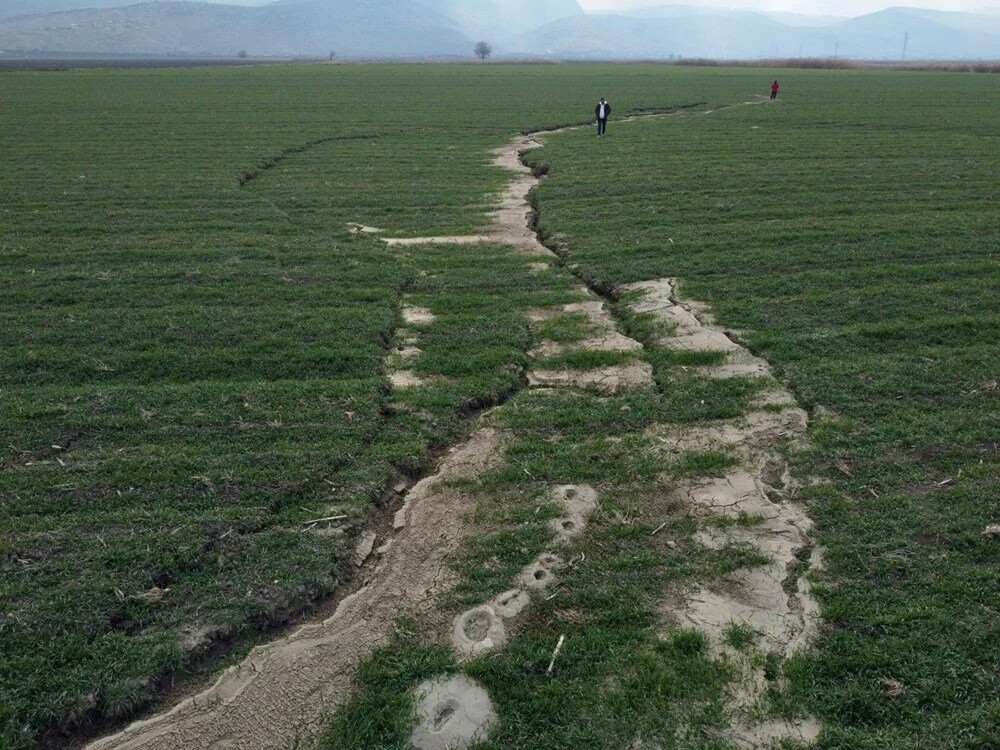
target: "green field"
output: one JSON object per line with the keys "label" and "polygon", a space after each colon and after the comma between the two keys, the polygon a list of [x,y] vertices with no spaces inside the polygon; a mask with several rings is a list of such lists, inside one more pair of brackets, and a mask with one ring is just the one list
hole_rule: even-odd
{"label": "green field", "polygon": [[[773,715],[817,717],[828,748],[994,748],[1000,743],[1000,546],[980,533],[1000,520],[1000,258],[1000,160],[991,75],[569,65],[563,66],[348,66],[4,73],[0,199],[0,426],[0,747],[62,746],[71,735],[134,717],[185,674],[210,672],[350,585],[353,540],[402,479],[415,480],[470,429],[470,414],[511,399],[492,419],[515,434],[510,467],[482,480],[475,535],[455,567],[461,580],[447,606],[459,610],[499,591],[545,544],[536,502],[547,484],[590,481],[608,499],[584,542],[589,564],[573,568],[564,597],[532,607],[506,651],[461,667],[489,687],[502,720],[487,747],[630,747],[729,747],[713,730],[723,722],[722,694],[731,675],[691,630],[662,633],[654,612],[666,592],[760,562],[744,549],[700,550],[686,509],[656,505],[675,476],[713,471],[726,457],[696,456],[678,466],[644,457],[645,431],[655,424],[695,424],[745,412],[754,384],[691,377],[668,351],[646,346],[658,388],[606,398],[581,392],[547,397],[523,390],[527,353],[540,339],[574,338],[574,320],[532,328],[522,310],[578,300],[581,279],[601,290],[640,280],[679,276],[687,296],[711,302],[721,323],[740,331],[810,411],[812,448],[793,456],[797,476],[823,478],[804,490],[828,568],[816,581],[825,619],[817,647],[776,670],[769,694]],[[422,248],[403,254],[345,228],[355,221],[402,236],[477,232],[507,178],[488,153],[518,132],[589,122],[593,99],[604,94],[619,114],[684,108],[683,116],[611,124],[603,141],[587,129],[552,136],[527,158],[549,174],[533,197],[542,232],[570,265],[533,275],[528,260],[493,246]],[[455,663],[430,637],[404,629],[402,641],[364,664],[357,697],[330,722],[328,747],[406,747],[410,687]],[[432,385],[393,393],[385,371],[404,296],[436,313],[414,369]],[[544,677],[554,632],[571,634],[559,680]],[[776,75],[784,84],[778,105],[702,111],[753,100]],[[619,305],[617,319],[644,344],[648,332]],[[905,689],[887,698],[890,679]]]}

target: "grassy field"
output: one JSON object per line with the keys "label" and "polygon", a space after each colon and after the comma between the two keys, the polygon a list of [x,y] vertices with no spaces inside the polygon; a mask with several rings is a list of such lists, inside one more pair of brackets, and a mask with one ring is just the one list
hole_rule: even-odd
{"label": "grassy field", "polygon": [[[710,301],[724,324],[747,331],[751,349],[767,357],[814,417],[812,454],[801,458],[800,472],[832,481],[808,493],[829,569],[821,591],[826,621],[819,650],[790,669],[790,701],[809,706],[827,724],[824,747],[995,747],[1000,738],[1000,634],[997,543],[980,535],[1000,514],[1000,403],[997,388],[1000,321],[996,136],[981,102],[992,81],[981,76],[848,74],[783,76],[789,82],[779,106],[742,108],[674,121],[647,121],[618,128],[598,152],[583,132],[552,139],[550,147],[531,156],[549,165],[551,178],[537,193],[543,231],[562,235],[582,273],[612,284],[679,275],[689,296]],[[886,699],[888,679],[904,685],[904,697]]]}
{"label": "grassy field", "polygon": [[[383,360],[399,318],[399,295],[414,282],[415,269],[374,241],[352,239],[344,225],[353,220],[408,231],[462,232],[484,224],[486,204],[507,179],[486,153],[516,130],[585,120],[592,87],[612,80],[612,72],[543,69],[341,67],[238,70],[80,71],[2,74],[7,103],[0,118],[11,145],[2,155],[2,392],[2,653],[0,659],[0,723],[6,745],[22,746],[90,722],[126,718],[174,677],[299,614],[343,582],[351,532],[400,477],[426,468],[430,449],[454,442],[462,403],[509,385],[517,376],[485,366],[425,399],[432,419],[400,418],[391,407]],[[664,95],[637,77],[622,88],[637,106],[654,106]],[[302,533],[304,520],[346,514],[343,534]],[[693,93],[677,81],[669,100],[684,104]]]}
{"label": "grassy field", "polygon": [[[999,716],[997,546],[979,533],[1000,518],[998,433],[997,148],[988,77],[944,74],[675,69],[653,66],[340,67],[6,73],[0,121],[11,147],[0,153],[0,281],[2,285],[0,389],[0,747],[57,746],[78,727],[127,719],[179,676],[206,668],[307,611],[348,581],[353,536],[400,478],[421,475],[437,449],[460,439],[470,411],[519,391],[528,350],[541,339],[574,338],[574,320],[532,329],[520,310],[576,300],[579,280],[564,268],[539,276],[491,246],[392,252],[373,238],[348,234],[347,221],[402,235],[475,232],[506,177],[487,152],[518,132],[587,121],[595,96],[607,95],[619,113],[696,105],[702,109],[749,101],[777,74],[784,84],[779,104],[619,124],[600,142],[589,129],[552,137],[532,158],[551,174],[536,196],[543,233],[565,245],[579,277],[608,285],[676,275],[770,361],[814,416],[813,452],[798,457],[797,473],[826,479],[807,493],[829,563],[820,592],[827,616],[819,649],[788,664],[771,697],[776,714],[818,716],[825,748],[995,747]],[[534,608],[507,651],[464,668],[489,686],[503,718],[492,747],[623,747],[639,736],[667,747],[727,747],[715,734],[729,672],[690,630],[659,635],[654,602],[666,591],[758,562],[742,549],[699,550],[686,512],[656,502],[684,472],[713,470],[711,455],[682,465],[635,461],[646,428],[733,416],[746,410],[753,384],[689,378],[674,356],[650,348],[658,389],[608,399],[582,393],[547,398],[523,392],[492,418],[517,434],[511,467],[483,480],[478,534],[461,560],[455,611],[499,590],[544,544],[536,502],[546,483],[590,481],[607,497],[565,596]],[[402,747],[408,732],[406,688],[453,663],[439,647],[416,635],[365,665],[360,693],[329,729],[329,747]],[[435,385],[392,394],[384,371],[404,295],[438,314],[414,368]],[[572,634],[560,680],[543,677],[555,631]],[[905,694],[887,699],[885,679],[901,682]],[[306,521],[336,514],[345,521],[310,528]]]}

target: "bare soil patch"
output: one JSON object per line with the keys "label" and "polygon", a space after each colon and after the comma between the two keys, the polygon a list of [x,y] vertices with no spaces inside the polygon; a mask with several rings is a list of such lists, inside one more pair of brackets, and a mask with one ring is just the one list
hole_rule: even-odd
{"label": "bare soil patch", "polygon": [[[675,490],[675,498],[705,520],[722,519],[729,523],[703,531],[696,537],[704,546],[717,550],[731,544],[751,548],[769,560],[766,564],[738,571],[713,585],[689,594],[679,606],[673,602],[664,607],[664,615],[705,633],[714,653],[737,664],[740,677],[732,687],[728,705],[733,719],[727,737],[741,747],[761,747],[787,739],[812,742],[819,732],[815,721],[748,723],[761,706],[766,689],[764,669],[755,658],[728,645],[727,638],[734,627],[754,633],[760,653],[788,657],[805,647],[816,634],[820,610],[811,592],[806,570],[820,567],[820,553],[809,537],[812,523],[804,507],[794,501],[796,484],[779,449],[804,438],[809,418],[786,389],[775,380],[757,402],[770,405],[770,410],[751,413],[739,419],[681,429],[664,427],[649,430],[669,453],[722,449],[737,454],[740,463],[720,476],[699,478]],[[674,279],[661,279],[632,285],[626,289],[642,296],[630,305],[633,312],[654,314],[667,332],[659,343],[670,348],[725,352],[727,364],[701,369],[708,377],[773,377],[766,362],[754,356],[713,322],[706,306],[679,298]]]}

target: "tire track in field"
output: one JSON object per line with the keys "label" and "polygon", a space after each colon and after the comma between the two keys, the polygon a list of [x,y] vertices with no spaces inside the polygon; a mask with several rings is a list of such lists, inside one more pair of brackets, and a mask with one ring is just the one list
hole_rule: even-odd
{"label": "tire track in field", "polygon": [[[432,622],[440,618],[435,600],[455,584],[455,574],[446,562],[470,531],[462,516],[471,499],[447,479],[478,477],[502,463],[509,436],[497,430],[477,429],[469,440],[447,452],[434,474],[419,481],[406,492],[387,539],[377,550],[373,533],[363,534],[358,559],[368,560],[362,587],[341,601],[331,617],[302,626],[286,637],[254,649],[243,662],[226,670],[211,687],[183,701],[168,711],[134,723],[124,730],[88,745],[91,750],[192,750],[222,748],[257,750],[285,747],[319,733],[332,710],[349,696],[356,666],[375,649],[390,642],[397,617],[409,611],[422,614]],[[495,163],[516,174],[492,216],[492,226],[486,234],[475,237],[384,239],[390,245],[495,242],[513,247],[516,252],[546,257],[564,266],[567,260],[543,244],[537,233],[537,215],[529,203],[529,193],[542,179],[523,163],[524,152],[544,145],[541,131],[519,136],[494,152]],[[611,312],[618,293],[594,280],[584,280],[596,300],[587,303],[587,314],[601,324],[603,338],[622,342],[630,350],[639,344],[620,333]],[[573,372],[558,382],[535,382],[538,387],[588,387],[603,390],[614,379],[615,388],[651,385],[651,375],[644,372],[638,381],[619,380],[619,373],[595,383],[578,380]],[[264,163],[243,184],[290,156],[334,139],[330,138],[288,149]],[[682,110],[624,117],[617,122],[631,122],[641,118],[677,116]],[[420,310],[410,309],[408,322],[418,328],[428,322]],[[580,125],[543,132],[554,133],[591,126]]]}

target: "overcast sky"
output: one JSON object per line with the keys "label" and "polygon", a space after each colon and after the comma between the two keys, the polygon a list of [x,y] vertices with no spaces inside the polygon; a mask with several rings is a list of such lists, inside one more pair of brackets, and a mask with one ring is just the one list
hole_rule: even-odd
{"label": "overcast sky", "polygon": [[586,10],[608,10],[664,4],[675,4],[768,10],[821,15],[826,14],[845,16],[854,16],[894,6],[918,7],[962,11],[974,10],[987,6],[1000,6],[1000,0],[991,3],[987,0],[881,0],[578,0]]}

